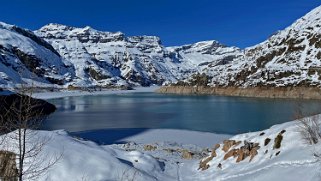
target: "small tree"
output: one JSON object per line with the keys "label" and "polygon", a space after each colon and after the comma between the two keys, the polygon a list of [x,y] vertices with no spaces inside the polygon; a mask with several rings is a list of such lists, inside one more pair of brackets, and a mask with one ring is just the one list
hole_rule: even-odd
{"label": "small tree", "polygon": [[308,117],[305,117],[303,113],[303,106],[301,102],[298,102],[296,105],[296,110],[295,117],[299,122],[298,126],[302,137],[308,144],[317,144],[321,138],[321,134],[320,127],[321,125],[319,120],[320,116],[316,115]]}
{"label": "small tree", "polygon": [[38,135],[38,132],[34,129],[38,129],[42,122],[47,118],[48,114],[44,111],[47,107],[46,102],[41,100],[33,99],[32,95],[34,91],[34,87],[26,87],[22,86],[18,89],[19,93],[10,97],[3,102],[1,121],[0,129],[2,134],[7,134],[2,136],[3,148],[16,153],[18,162],[18,171],[17,176],[19,181],[26,179],[34,179],[41,175],[58,161],[61,155],[53,158],[47,158],[39,156],[42,152],[44,146],[50,139],[49,137],[45,138]]}
{"label": "small tree", "polygon": [[319,116],[314,116],[310,117],[307,117],[299,119],[299,124],[300,132],[304,140],[309,144],[317,144],[319,141],[321,137],[320,127]]}

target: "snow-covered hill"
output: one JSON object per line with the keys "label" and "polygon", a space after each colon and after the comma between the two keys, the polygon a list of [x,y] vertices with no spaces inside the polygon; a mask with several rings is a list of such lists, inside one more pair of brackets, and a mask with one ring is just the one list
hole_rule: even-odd
{"label": "snow-covered hill", "polygon": [[[182,180],[186,181],[229,180],[255,180],[259,181],[282,180],[307,180],[312,181],[320,180],[320,160],[313,155],[321,152],[321,144],[311,145],[306,144],[299,131],[298,120],[271,127],[262,131],[237,135],[223,141],[229,137],[207,133],[173,130],[152,130],[126,139],[132,141],[124,144],[101,145],[68,135],[65,131],[33,131],[28,144],[41,140],[47,140],[41,151],[35,158],[28,158],[26,164],[28,168],[29,159],[41,160],[42,164],[37,167],[39,169],[47,165],[54,158],[59,158],[58,162],[36,180],[132,180],[147,181],[156,180],[173,181]],[[7,141],[0,147],[15,152],[14,142],[18,140],[11,140],[15,133],[11,133],[6,137]],[[249,157],[237,158],[240,154],[233,151],[239,149],[251,149]],[[201,143],[214,146],[208,147],[186,144],[186,142]],[[207,167],[199,167],[206,160]],[[168,136],[173,142],[167,141]],[[233,143],[228,146],[228,142]]]}

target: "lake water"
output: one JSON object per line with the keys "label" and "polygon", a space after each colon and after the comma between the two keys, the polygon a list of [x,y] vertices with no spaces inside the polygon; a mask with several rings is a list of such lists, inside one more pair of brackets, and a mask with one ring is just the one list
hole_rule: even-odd
{"label": "lake water", "polygon": [[[152,93],[129,93],[127,94],[105,95],[90,96],[68,97],[49,100],[52,103],[56,105],[58,109],[48,120],[44,122],[43,128],[51,130],[60,129],[64,129],[73,132],[92,130],[99,130],[117,128],[165,128],[203,131],[219,133],[234,134],[265,129],[275,124],[281,123],[293,120],[298,104],[298,100],[272,99],[263,99],[234,97],[212,96],[193,96],[167,95]],[[300,101],[306,115],[321,112],[321,101],[304,100],[306,101]]]}

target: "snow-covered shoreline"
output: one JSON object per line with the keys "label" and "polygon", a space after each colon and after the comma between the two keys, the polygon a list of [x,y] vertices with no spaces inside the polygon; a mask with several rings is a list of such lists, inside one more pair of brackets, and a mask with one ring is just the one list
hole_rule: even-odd
{"label": "snow-covered shoreline", "polygon": [[114,89],[110,89],[98,91],[91,91],[71,90],[65,90],[54,92],[43,92],[33,93],[32,97],[40,99],[51,99],[67,97],[75,96],[100,95],[120,94],[131,93],[137,93],[150,92],[154,92],[160,87],[158,86],[152,86],[148,87],[136,87],[132,90],[126,90]]}
{"label": "snow-covered shoreline", "polygon": [[[63,155],[56,164],[45,173],[38,180],[76,180],[132,180],[147,181],[156,180],[173,181],[182,180],[186,181],[205,180],[259,180],[263,181],[274,180],[319,180],[320,162],[313,155],[313,153],[319,153],[321,149],[320,144],[312,145],[305,144],[298,130],[298,120],[285,123],[273,126],[268,129],[256,132],[246,133],[224,138],[213,139],[214,134],[185,131],[165,130],[151,130],[141,135],[125,139],[127,143],[119,144],[99,145],[91,141],[85,140],[81,138],[73,136],[62,130],[52,131],[38,131],[34,140],[51,137],[49,141],[44,145],[42,154],[37,155],[37,159],[42,160],[46,160],[62,153]],[[233,145],[229,150],[237,149],[247,141],[251,143],[259,143],[258,153],[253,160],[248,157],[240,162],[236,162],[236,157],[232,157],[224,158],[229,153],[223,150],[225,143],[221,142],[226,139],[240,141],[240,145]],[[206,170],[199,170],[201,160],[205,160],[209,155],[213,155],[213,147],[217,143],[221,145],[216,151],[215,157],[208,162],[209,166]],[[212,143],[210,147],[181,143],[177,143],[178,136],[185,141],[192,140],[208,141]],[[274,148],[276,137],[282,133],[283,139],[279,148]],[[166,142],[167,138],[173,136],[177,136]],[[268,144],[266,141],[268,138],[272,140]],[[12,140],[6,144],[13,145]],[[157,139],[160,142],[152,142]]]}
{"label": "snow-covered shoreline", "polygon": [[72,135],[97,142],[101,144],[108,144],[128,142],[133,142],[141,144],[149,144],[154,143],[169,142],[187,145],[195,145],[201,147],[212,147],[213,145],[233,136],[226,134],[220,134],[207,132],[193,131],[189,130],[167,129],[132,129],[118,129],[98,130],[88,131],[74,132],[70,134]]}

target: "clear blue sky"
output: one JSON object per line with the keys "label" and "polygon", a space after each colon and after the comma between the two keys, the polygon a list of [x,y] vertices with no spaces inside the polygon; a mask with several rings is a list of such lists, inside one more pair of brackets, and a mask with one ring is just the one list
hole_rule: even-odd
{"label": "clear blue sky", "polygon": [[214,39],[219,41],[224,44],[238,46],[242,48],[256,44],[264,40],[276,31],[285,28],[297,19],[321,4],[321,0],[193,0],[183,0],[179,1],[171,0],[85,0],[2,0],[0,8],[0,21],[16,25],[33,30],[37,29],[44,25],[52,22],[57,23],[80,27],[88,25],[96,29],[106,31],[121,31],[128,35],[156,35],[161,37],[163,44],[167,46],[187,44],[203,40],[209,40]]}

